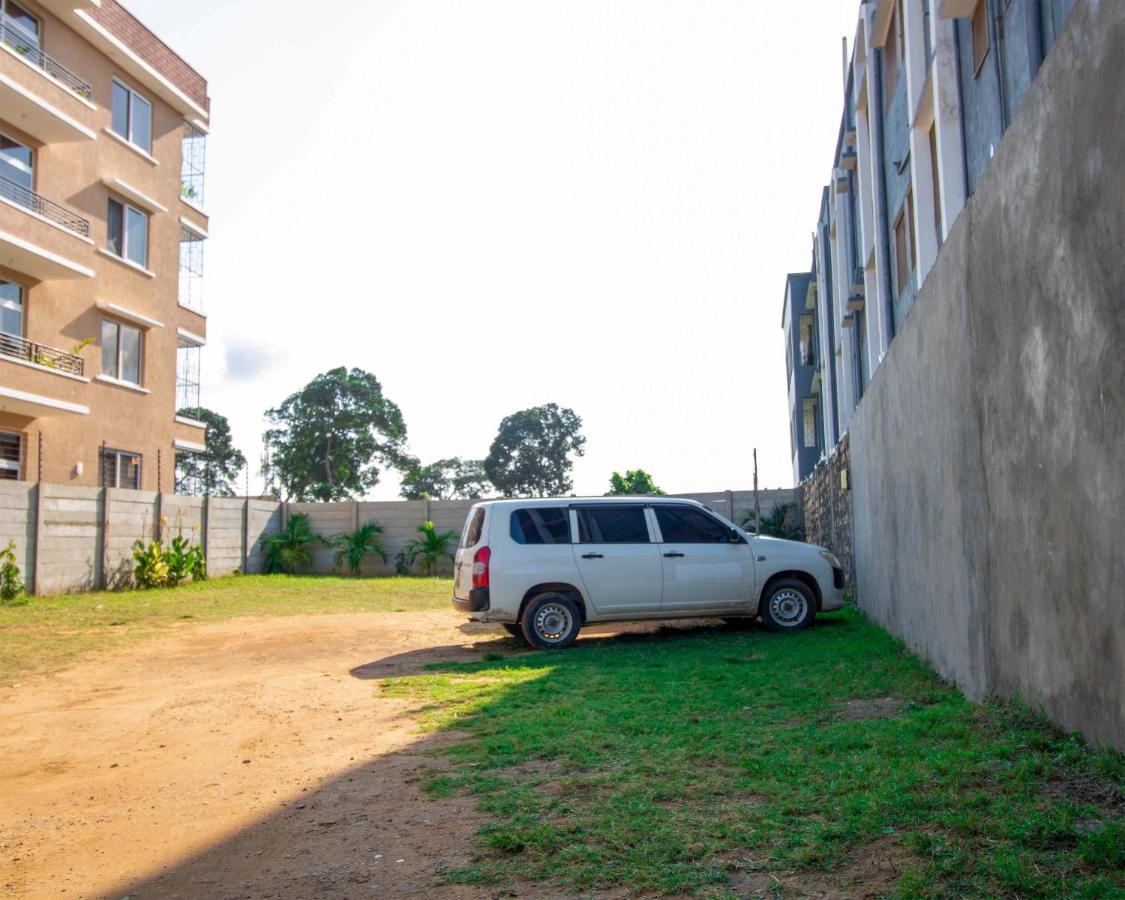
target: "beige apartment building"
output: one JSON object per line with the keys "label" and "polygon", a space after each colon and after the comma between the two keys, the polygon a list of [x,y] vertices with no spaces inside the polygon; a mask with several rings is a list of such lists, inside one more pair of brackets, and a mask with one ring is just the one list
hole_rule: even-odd
{"label": "beige apartment building", "polygon": [[201,301],[202,252],[209,221],[203,209],[203,160],[210,108],[206,81],[115,0],[0,0],[0,478],[172,491],[176,453],[203,451],[204,429],[200,422],[177,415],[177,410],[198,405],[198,358],[207,335]]}

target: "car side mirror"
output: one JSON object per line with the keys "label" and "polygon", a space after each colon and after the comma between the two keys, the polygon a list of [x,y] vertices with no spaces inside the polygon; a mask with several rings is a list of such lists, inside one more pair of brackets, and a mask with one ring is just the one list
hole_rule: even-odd
{"label": "car side mirror", "polygon": [[745,541],[740,532],[736,529],[732,528],[729,533],[730,543],[735,544],[744,543]]}

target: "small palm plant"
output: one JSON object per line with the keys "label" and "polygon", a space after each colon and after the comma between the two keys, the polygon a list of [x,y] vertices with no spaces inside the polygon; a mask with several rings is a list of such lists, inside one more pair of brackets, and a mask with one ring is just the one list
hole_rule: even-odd
{"label": "small palm plant", "polygon": [[323,545],[327,543],[323,538],[313,533],[307,514],[296,513],[289,516],[282,531],[263,539],[263,547],[265,552],[264,571],[270,574],[282,573],[291,574],[307,570],[311,566],[312,558],[311,547],[318,544]]}
{"label": "small palm plant", "polygon": [[336,569],[346,565],[354,576],[359,576],[363,560],[369,556],[378,556],[386,563],[387,555],[382,547],[381,538],[384,529],[380,524],[370,521],[353,530],[335,535],[331,542],[335,550],[333,561]]}
{"label": "small palm plant", "polygon": [[416,528],[420,535],[406,542],[401,555],[406,565],[410,566],[418,562],[426,574],[434,575],[438,562],[444,557],[453,560],[454,556],[448,549],[448,543],[458,537],[455,531],[437,532],[432,521],[427,521]]}
{"label": "small palm plant", "polygon": [[753,510],[744,510],[742,526],[756,528],[759,534],[793,540],[804,540],[804,534],[803,527],[796,517],[790,515],[795,509],[795,503],[777,503],[770,512],[762,516],[760,522]]}

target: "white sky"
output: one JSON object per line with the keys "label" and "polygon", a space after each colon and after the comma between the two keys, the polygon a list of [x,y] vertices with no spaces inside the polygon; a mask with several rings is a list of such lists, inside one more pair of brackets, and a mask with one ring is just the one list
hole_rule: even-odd
{"label": "white sky", "polygon": [[[820,192],[828,178],[842,103],[841,36],[854,34],[857,0],[343,0],[321,6],[264,0],[127,0],[129,8],[208,78],[213,106],[204,203],[211,217],[203,293],[210,340],[203,357],[202,403],[230,417],[237,443],[257,470],[266,410],[331,366],[358,366],[373,372],[405,414],[412,451],[426,461],[446,456],[484,457],[503,415],[549,401],[574,408],[583,419],[588,452],[575,466],[578,493],[603,493],[611,470],[644,467],[669,491],[739,489],[752,483],[751,447],[758,446],[762,487],[792,484],[781,316],[784,275],[807,266]],[[373,496],[396,497],[397,475],[390,472]]]}

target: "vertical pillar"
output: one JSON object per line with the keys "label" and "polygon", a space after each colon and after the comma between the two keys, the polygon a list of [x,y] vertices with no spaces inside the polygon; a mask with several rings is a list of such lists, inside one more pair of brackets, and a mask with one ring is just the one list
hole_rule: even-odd
{"label": "vertical pillar", "polygon": [[41,578],[44,536],[45,529],[44,516],[44,484],[40,479],[35,487],[34,525],[32,551],[32,572],[30,594],[37,594],[41,593]]}
{"label": "vertical pillar", "polygon": [[210,532],[211,517],[210,513],[211,497],[209,493],[203,498],[202,515],[201,541],[205,559],[209,560],[211,547]]}
{"label": "vertical pillar", "polygon": [[241,560],[240,571],[244,574],[249,574],[247,570],[248,566],[249,548],[249,497],[245,497],[243,502],[242,515],[241,542]]}

